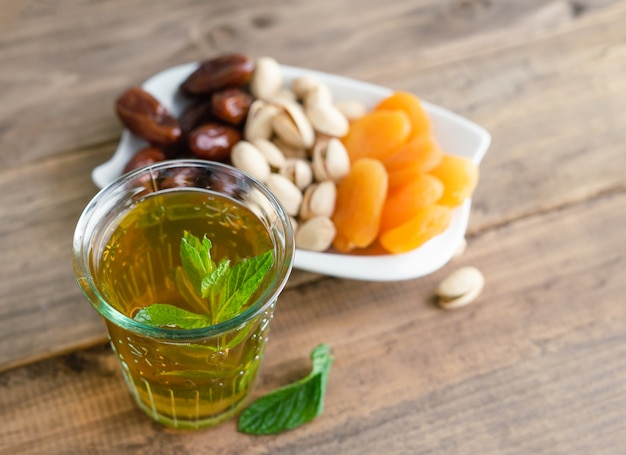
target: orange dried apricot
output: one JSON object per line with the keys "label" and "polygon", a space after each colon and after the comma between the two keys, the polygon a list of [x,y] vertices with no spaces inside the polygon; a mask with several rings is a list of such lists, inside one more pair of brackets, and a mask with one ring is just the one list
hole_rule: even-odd
{"label": "orange dried apricot", "polygon": [[425,134],[411,139],[399,147],[391,154],[382,161],[388,172],[390,189],[400,186],[409,182],[416,178],[421,174],[429,171],[439,164],[444,155],[433,136],[429,134]]}
{"label": "orange dried apricot", "polygon": [[411,139],[429,132],[430,128],[430,122],[427,114],[423,108],[418,97],[411,93],[398,91],[383,100],[375,107],[375,111],[384,110],[402,110],[407,114],[411,123],[411,131],[409,137]]}
{"label": "orange dried apricot", "polygon": [[333,244],[336,249],[342,252],[347,252],[355,248],[367,247],[377,238],[379,231],[380,219],[387,192],[388,180],[386,170],[379,160],[368,158],[361,158],[354,163],[348,175],[341,180],[338,185],[335,209],[332,219],[337,231]]}
{"label": "orange dried apricot", "polygon": [[360,158],[374,158],[382,160],[398,147],[406,141],[411,130],[411,125],[409,117],[403,110],[382,110],[370,112],[352,122],[348,133],[342,140],[353,163]]}
{"label": "orange dried apricot", "polygon": [[379,240],[382,246],[389,252],[393,254],[405,253],[414,249],[422,245],[427,241],[444,231],[450,225],[452,214],[452,209],[448,207],[436,204],[420,208],[409,220],[402,224],[381,234]]}
{"label": "orange dried apricot", "polygon": [[422,208],[436,203],[441,197],[444,191],[444,187],[443,183],[431,175],[422,173],[418,175],[408,183],[396,189],[390,190],[386,199],[381,217],[380,232],[384,232],[400,225],[408,221]]}
{"label": "orange dried apricot", "polygon": [[440,163],[430,171],[430,174],[436,177],[444,183],[444,192],[438,203],[445,206],[454,207],[461,205],[467,198],[471,196],[478,182],[479,174],[479,168],[469,158],[454,155],[444,154]]}

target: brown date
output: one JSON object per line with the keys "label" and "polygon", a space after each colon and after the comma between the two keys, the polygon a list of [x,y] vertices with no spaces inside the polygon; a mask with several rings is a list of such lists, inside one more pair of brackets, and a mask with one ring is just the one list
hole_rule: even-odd
{"label": "brown date", "polygon": [[248,84],[251,78],[254,66],[253,60],[246,56],[239,54],[229,54],[212,59],[203,63],[192,73],[188,77],[180,86],[181,91],[188,95],[201,95],[206,94],[229,87],[244,86]]}
{"label": "brown date", "polygon": [[194,155],[199,158],[204,159],[224,162],[229,160],[232,147],[241,140],[241,133],[236,129],[230,126],[214,122],[205,124],[195,129],[189,136],[189,147]]}
{"label": "brown date", "polygon": [[214,93],[212,97],[212,111],[215,116],[222,120],[234,125],[239,125],[246,117],[253,100],[252,96],[246,92],[238,88],[229,88]]}
{"label": "brown date", "polygon": [[150,94],[144,90],[138,87],[131,87],[118,98],[116,102],[116,111],[118,116],[124,125],[133,133],[152,144],[163,145],[169,145],[174,143],[181,137],[182,132],[177,120]]}
{"label": "brown date", "polygon": [[186,106],[178,119],[180,126],[184,133],[188,133],[199,126],[215,119],[212,110],[212,104],[210,98],[202,98],[204,99],[195,100]]}
{"label": "brown date", "polygon": [[126,173],[144,166],[156,163],[167,159],[166,153],[157,148],[153,147],[145,147],[137,152],[130,160],[126,165],[123,172]]}

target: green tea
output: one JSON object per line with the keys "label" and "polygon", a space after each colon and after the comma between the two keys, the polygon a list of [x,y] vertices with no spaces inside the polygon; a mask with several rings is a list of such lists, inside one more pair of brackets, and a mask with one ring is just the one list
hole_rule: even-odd
{"label": "green tea", "polygon": [[[188,231],[200,238],[206,235],[213,244],[211,255],[216,262],[228,257],[232,264],[272,249],[272,240],[265,225],[249,209],[226,197],[203,190],[177,189],[151,195],[139,200],[115,222],[103,248],[97,248],[91,263],[97,264],[97,285],[111,306],[130,318],[141,309],[154,303],[169,304],[197,313],[208,310],[176,277],[181,265],[179,254],[180,242],[184,232]],[[218,335],[190,340],[161,339],[132,333],[106,320],[112,345],[120,360],[124,376],[139,405],[157,420],[175,428],[196,428],[224,420],[236,412],[248,396],[262,356],[274,304],[268,309],[241,325]]]}

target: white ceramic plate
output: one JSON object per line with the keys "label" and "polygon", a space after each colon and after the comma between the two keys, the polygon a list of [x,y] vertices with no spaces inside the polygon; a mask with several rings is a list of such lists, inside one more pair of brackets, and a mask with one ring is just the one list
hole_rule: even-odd
{"label": "white ceramic plate", "polygon": [[[413,251],[395,255],[374,255],[370,256],[312,252],[296,249],[294,267],[304,270],[344,278],[373,281],[391,281],[411,279],[427,275],[444,266],[453,256],[465,234],[470,214],[471,199],[454,211],[451,224],[447,230]],[[480,163],[489,146],[491,138],[486,130],[465,118],[427,102],[422,103],[430,117],[434,134],[443,150],[447,153],[468,157],[476,164]],[[381,99],[392,93],[391,89],[326,73],[282,65],[286,85],[300,75],[311,75],[329,86],[336,100],[349,99],[359,100],[371,108]],[[196,62],[169,68],[153,76],[143,84],[143,88],[154,96],[176,116],[180,114],[186,101],[178,92],[178,87],[197,66]],[[112,158],[92,170],[92,180],[98,187],[102,188],[119,176],[125,165],[135,152],[147,144],[142,140],[124,129],[119,145]]]}

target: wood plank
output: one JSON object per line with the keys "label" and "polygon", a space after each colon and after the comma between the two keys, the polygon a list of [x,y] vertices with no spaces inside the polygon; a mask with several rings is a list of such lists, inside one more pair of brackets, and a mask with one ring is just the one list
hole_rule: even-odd
{"label": "wood plank", "polygon": [[[302,376],[308,368],[307,353],[318,342],[329,342],[336,359],[331,373],[325,413],[312,424],[280,436],[257,438],[236,433],[233,421],[208,431],[179,434],[160,428],[134,408],[109,349],[99,348],[8,371],[0,375],[0,450],[15,453],[194,453],[309,454],[328,453],[359,454],[363,453],[418,454],[442,453],[469,454],[616,454],[626,445],[626,435],[622,430],[626,406],[626,310],[617,297],[625,295],[624,269],[623,232],[605,228],[626,223],[626,192],[621,192],[491,229],[472,237],[466,255],[429,278],[398,283],[363,283],[331,279],[286,290],[278,306],[257,395]],[[488,284],[479,300],[467,308],[449,313],[434,307],[430,296],[438,279],[463,264],[474,264],[484,271]]]}
{"label": "wood plank", "polygon": [[[208,5],[203,1],[177,2],[175,6],[167,2],[117,0],[102,2],[71,0],[56,2],[5,0],[0,25],[0,59],[5,69],[0,81],[3,102],[0,106],[0,164],[4,166],[34,160],[57,153],[105,143],[119,136],[120,126],[113,114],[113,101],[126,87],[140,83],[151,75],[170,66],[227,52],[245,52],[253,56],[272,55],[284,63],[315,68],[384,83],[396,81],[379,74],[397,66],[438,60],[437,53],[430,50],[461,43],[470,38],[500,31],[519,41],[529,32],[577,18],[576,8],[561,0],[530,0],[514,2],[504,0],[439,2],[435,0],[410,0],[381,3],[373,0],[326,0],[308,4],[281,0],[265,6],[245,0]],[[618,1],[577,2],[581,7],[598,8]]]}
{"label": "wood plank", "polygon": [[[541,39],[534,39],[524,46],[515,42],[482,50],[475,41],[472,45],[477,57],[471,58],[464,43],[456,43],[463,55],[450,44],[441,64],[415,70],[403,63],[398,74],[382,69],[380,77],[396,87],[432,94],[435,101],[464,113],[487,126],[494,134],[494,143],[482,167],[482,179],[475,198],[470,231],[475,233],[534,213],[572,204],[592,195],[623,190],[625,132],[621,125],[626,122],[624,79],[626,61],[623,57],[626,29],[621,25],[626,17],[626,4],[622,3],[583,16],[577,21],[543,30]],[[95,190],[89,179],[90,169],[107,159],[115,148],[115,139],[100,146],[73,150],[59,155],[0,169],[0,315],[0,370],[33,360],[102,341],[104,334],[100,321],[85,302],[74,282],[70,261],[71,235],[80,212]],[[296,272],[289,283],[294,286],[320,277]],[[439,81],[455,81],[455,74],[466,78],[467,84],[459,83],[449,91]],[[490,77],[471,76],[486,74],[482,67],[492,69]],[[521,88],[516,92],[508,81],[512,81]]]}

